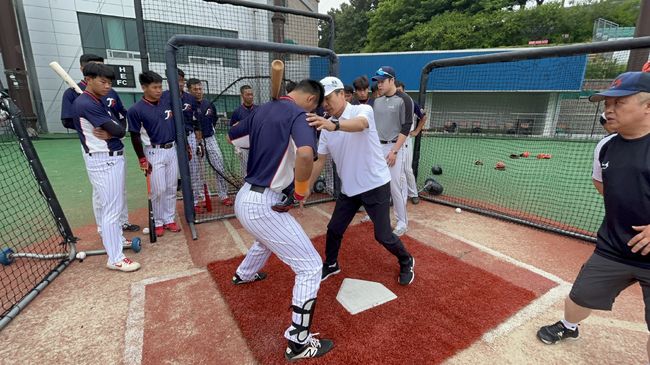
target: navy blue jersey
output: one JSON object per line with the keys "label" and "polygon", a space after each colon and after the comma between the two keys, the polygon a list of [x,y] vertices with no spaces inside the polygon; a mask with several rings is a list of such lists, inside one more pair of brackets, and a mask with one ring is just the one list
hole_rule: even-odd
{"label": "navy blue jersey", "polygon": [[[119,96],[112,88],[107,95],[101,98],[102,102],[110,109],[112,113],[120,122],[125,129],[126,127],[126,122],[127,112],[123,105]],[[62,100],[61,118],[62,120],[74,118],[74,113],[73,104],[75,100],[79,95],[74,89],[70,88],[64,92]],[[82,91],[85,90],[86,86],[85,80],[78,83],[78,85]]]}
{"label": "navy blue jersey", "polygon": [[109,152],[123,150],[123,145],[120,138],[112,138],[108,140],[103,140],[98,138],[93,135],[93,129],[108,123],[120,124],[106,104],[101,100],[87,92],[84,92],[76,98],[73,104],[74,116],[74,124],[79,136],[82,145],[86,153]]}
{"label": "navy blue jersey", "polygon": [[413,100],[414,108],[414,113],[416,116],[418,121],[422,119],[424,116],[424,112],[422,108],[414,101]]}
{"label": "navy blue jersey", "polygon": [[597,240],[595,253],[618,262],[647,269],[650,269],[650,255],[643,256],[638,252],[634,254],[626,243],[638,233],[631,226],[642,226],[650,224],[650,134],[636,139],[627,139],[615,134],[603,143],[596,158],[600,165],[604,195],[605,216],[597,234]]}
{"label": "navy blue jersey", "polygon": [[198,109],[198,104],[195,97],[190,94],[186,92],[182,92],[181,100],[182,102],[182,108],[185,124],[185,130],[188,132],[200,129],[200,127],[196,113]]}
{"label": "navy blue jersey", "polygon": [[156,145],[169,143],[175,140],[176,133],[176,129],[173,116],[171,101],[168,94],[164,94],[158,102],[153,103],[143,98],[131,107],[128,111],[129,131],[135,133],[140,133],[143,141],[146,145],[147,140],[152,144]]}
{"label": "navy blue jersey", "polygon": [[215,134],[214,127],[217,121],[217,114],[215,106],[211,102],[204,98],[199,104],[197,113],[203,134],[204,138],[210,137]]}
{"label": "navy blue jersey", "polygon": [[246,182],[255,185],[267,187],[279,192],[288,186],[294,179],[295,149],[300,147],[307,146],[311,147],[315,152],[317,143],[316,130],[307,123],[305,111],[301,108],[289,97],[282,97],[278,100],[266,103],[255,109],[251,116],[241,121],[230,129],[229,136],[232,141],[248,136],[250,149],[248,159]]}
{"label": "navy blue jersey", "polygon": [[246,105],[241,104],[233,113],[230,120],[230,125],[232,126],[236,123],[247,118],[251,115],[254,110],[258,108],[258,106],[254,104],[249,107],[244,106]]}

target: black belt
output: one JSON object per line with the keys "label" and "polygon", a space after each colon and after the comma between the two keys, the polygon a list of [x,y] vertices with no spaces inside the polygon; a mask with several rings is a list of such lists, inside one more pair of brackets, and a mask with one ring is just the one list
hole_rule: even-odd
{"label": "black belt", "polygon": [[257,185],[251,184],[250,192],[251,191],[259,193],[263,193],[266,189],[266,187]]}
{"label": "black belt", "polygon": [[381,145],[382,144],[386,144],[395,143],[397,142],[397,139],[393,139],[395,140],[388,141],[380,140]]}
{"label": "black belt", "polygon": [[156,145],[154,144],[151,145],[152,148],[156,148],[169,149],[174,147],[174,142],[168,142],[168,143]]}
{"label": "black belt", "polygon": [[[110,156],[122,156],[124,153],[123,149],[118,151],[109,151],[108,154]],[[92,153],[88,153],[89,157],[90,156],[94,155]],[[98,151],[96,154],[99,153]]]}

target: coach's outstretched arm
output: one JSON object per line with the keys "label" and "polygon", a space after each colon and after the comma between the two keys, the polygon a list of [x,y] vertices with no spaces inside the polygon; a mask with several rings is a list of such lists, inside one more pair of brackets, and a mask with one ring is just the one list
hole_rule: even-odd
{"label": "coach's outstretched arm", "polygon": [[337,130],[336,126],[336,122],[338,122],[339,126],[338,130],[346,132],[360,132],[368,128],[369,125],[367,117],[361,115],[348,119],[340,119],[335,122],[324,118],[312,113],[307,113],[307,120],[310,126],[317,128],[317,130],[324,130],[333,131]]}

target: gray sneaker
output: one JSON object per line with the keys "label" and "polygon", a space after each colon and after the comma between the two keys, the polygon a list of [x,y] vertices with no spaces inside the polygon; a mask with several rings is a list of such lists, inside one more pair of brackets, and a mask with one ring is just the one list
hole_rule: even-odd
{"label": "gray sneaker", "polygon": [[399,237],[403,235],[407,232],[408,228],[405,226],[401,226],[403,227],[396,227],[392,234],[394,234]]}

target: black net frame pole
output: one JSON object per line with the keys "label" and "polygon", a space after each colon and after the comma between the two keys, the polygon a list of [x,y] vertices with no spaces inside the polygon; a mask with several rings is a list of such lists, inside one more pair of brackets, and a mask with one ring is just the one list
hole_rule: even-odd
{"label": "black net frame pole", "polygon": [[144,22],[143,15],[142,0],[134,0],[134,7],[135,15],[136,27],[138,34],[138,40],[142,72],[149,71],[149,60],[148,51],[146,43]]}
{"label": "black net frame pole", "polygon": [[[274,52],[326,57],[329,59],[329,74],[338,77],[338,56],[330,49],[287,44],[207,36],[185,35],[175,35],[169,39],[165,49],[166,75],[171,95],[180,95],[177,70],[177,53],[180,47],[189,46],[210,47],[274,53]],[[172,97],[172,106],[176,130],[177,151],[183,198],[184,215],[195,241],[198,237],[195,226],[195,215],[192,196],[191,177],[187,152],[188,145],[186,138],[180,97]]]}
{"label": "black net frame pole", "polygon": [[[650,47],[650,36],[617,41],[606,41],[583,44],[541,48],[527,50],[503,52],[482,55],[452,58],[431,61],[422,68],[420,80],[418,103],[422,108],[425,108],[426,94],[426,89],[429,79],[429,75],[432,70],[437,68],[503,62],[567,56],[572,56],[593,53],[604,53],[625,50],[646,48]],[[415,177],[417,178],[418,173],[421,139],[421,134],[415,138],[413,162],[412,166]]]}
{"label": "black net frame pole", "polygon": [[21,148],[38,183],[39,187],[56,222],[60,233],[64,240],[63,244],[67,244],[70,249],[67,259],[62,259],[58,265],[17,303],[0,319],[0,330],[4,329],[21,311],[61,273],[67,268],[74,259],[76,255],[76,240],[56,196],[29,136],[20,116],[20,111],[17,107],[11,100],[8,95],[4,94],[2,84],[0,81],[0,91],[4,95],[0,95],[0,101],[9,114],[12,129],[18,138]]}
{"label": "black net frame pole", "polygon": [[330,27],[330,32],[328,42],[328,48],[333,51],[334,43],[335,26],[333,18],[330,15],[311,12],[303,10],[295,9],[279,6],[269,5],[240,0],[202,0],[206,2],[214,2],[220,4],[227,4],[237,6],[241,6],[249,8],[254,8],[273,12],[297,15],[322,20],[328,22]]}
{"label": "black net frame pole", "polygon": [[[528,50],[504,52],[483,55],[453,58],[431,61],[423,67],[421,72],[418,102],[424,109],[426,102],[426,93],[429,76],[433,69],[454,66],[461,66],[535,59],[602,53],[646,48],[650,47],[650,37],[642,37],[627,40],[598,42],[592,43],[532,49]],[[595,237],[588,236],[583,234],[525,220],[515,217],[484,209],[457,203],[450,203],[434,197],[425,197],[423,199],[450,206],[460,207],[469,211],[542,229],[591,242],[595,242]],[[414,147],[413,170],[417,178],[420,158],[421,140],[422,133],[416,137]]]}

